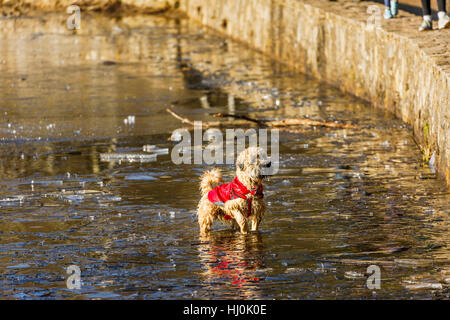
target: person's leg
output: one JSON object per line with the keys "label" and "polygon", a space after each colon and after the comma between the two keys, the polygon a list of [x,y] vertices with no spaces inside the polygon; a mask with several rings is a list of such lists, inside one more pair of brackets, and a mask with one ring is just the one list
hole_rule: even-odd
{"label": "person's leg", "polygon": [[446,12],[446,0],[437,0],[438,6],[438,11],[441,12]]}
{"label": "person's leg", "polygon": [[394,16],[398,15],[398,0],[392,0],[391,3],[391,11],[393,15]]}
{"label": "person's leg", "polygon": [[391,11],[391,2],[390,0],[386,0],[384,1],[385,5],[384,19],[389,19],[393,18],[393,15]]}
{"label": "person's leg", "polygon": [[430,0],[422,0],[423,19],[424,19],[421,26],[419,27],[419,31],[433,30],[432,29],[431,9],[431,7]]}
{"label": "person's leg", "polygon": [[449,27],[450,27],[450,19],[447,14],[446,11],[446,1],[444,0],[439,0],[437,1],[438,3],[438,29],[443,29]]}
{"label": "person's leg", "polygon": [[430,0],[421,0],[422,4],[423,17],[424,16],[431,16],[431,7]]}

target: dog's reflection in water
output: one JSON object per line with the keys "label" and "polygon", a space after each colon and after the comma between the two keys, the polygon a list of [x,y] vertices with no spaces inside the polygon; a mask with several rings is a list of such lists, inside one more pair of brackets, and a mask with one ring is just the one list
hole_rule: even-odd
{"label": "dog's reflection in water", "polygon": [[263,261],[264,249],[261,233],[251,233],[247,235],[243,235],[229,230],[225,230],[199,236],[201,243],[198,247],[200,259],[203,271],[204,281],[210,284],[212,288],[211,294],[215,295],[214,291],[228,291],[232,297],[253,298],[257,298],[261,296],[260,284],[264,279],[264,266]]}

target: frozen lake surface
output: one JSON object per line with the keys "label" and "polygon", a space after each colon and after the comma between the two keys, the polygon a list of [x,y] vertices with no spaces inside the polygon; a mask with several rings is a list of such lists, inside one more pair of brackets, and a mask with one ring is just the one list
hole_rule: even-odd
{"label": "frozen lake surface", "polygon": [[[234,298],[275,299],[448,298],[450,277],[449,219],[450,195],[443,182],[436,180],[405,125],[362,101],[304,75],[293,73],[270,59],[241,45],[184,20],[147,16],[116,18],[82,15],[82,30],[73,34],[65,28],[66,15],[38,14],[32,17],[0,19],[0,299],[200,299]],[[172,150],[174,143],[168,140],[174,130],[185,126],[164,110],[169,107],[191,120],[216,121],[210,114],[231,112],[256,118],[308,117],[314,119],[356,124],[362,129],[337,129],[304,127],[296,133],[280,132],[280,171],[264,186],[268,211],[259,232],[244,236],[217,226],[209,237],[200,238],[195,212],[199,198],[198,179],[208,165],[174,165],[165,149]],[[82,286],[80,290],[68,290],[66,268],[71,265],[80,266]],[[381,271],[381,290],[369,290],[366,285],[368,265],[378,265]],[[221,166],[229,182],[233,176],[233,166]],[[120,161],[116,158],[122,154],[146,155],[142,158],[131,156]]]}

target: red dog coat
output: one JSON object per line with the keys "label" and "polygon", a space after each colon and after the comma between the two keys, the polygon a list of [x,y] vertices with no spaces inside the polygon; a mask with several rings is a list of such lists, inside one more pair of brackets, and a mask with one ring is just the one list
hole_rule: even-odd
{"label": "red dog coat", "polygon": [[[263,197],[263,189],[262,185],[254,189],[249,190],[235,177],[231,183],[223,184],[220,185],[211,190],[208,194],[208,198],[210,202],[216,205],[224,207],[226,201],[232,200],[238,198],[247,199],[248,203],[248,213],[247,217],[251,215],[251,208],[252,198],[247,198],[246,195],[250,193],[257,196],[261,198]],[[228,220],[232,219],[232,217],[226,214],[225,219]]]}

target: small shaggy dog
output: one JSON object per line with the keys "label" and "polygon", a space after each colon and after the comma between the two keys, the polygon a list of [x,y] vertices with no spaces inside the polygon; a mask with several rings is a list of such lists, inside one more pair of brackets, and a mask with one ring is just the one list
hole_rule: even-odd
{"label": "small shaggy dog", "polygon": [[206,172],[201,176],[200,188],[202,197],[199,203],[197,213],[201,234],[206,234],[210,231],[213,221],[217,219],[235,229],[239,228],[242,234],[246,234],[249,226],[250,231],[257,231],[266,209],[263,197],[263,191],[262,182],[265,177],[261,169],[270,167],[271,163],[267,158],[266,154],[263,149],[256,147],[250,147],[241,152],[236,161],[236,176],[232,182],[213,187],[222,182],[222,175],[219,169],[214,169]]}

